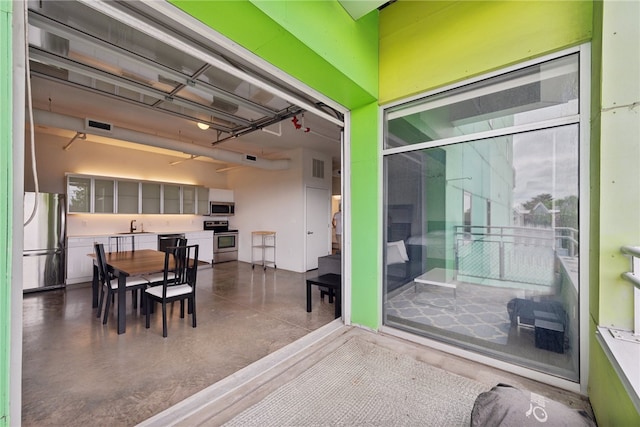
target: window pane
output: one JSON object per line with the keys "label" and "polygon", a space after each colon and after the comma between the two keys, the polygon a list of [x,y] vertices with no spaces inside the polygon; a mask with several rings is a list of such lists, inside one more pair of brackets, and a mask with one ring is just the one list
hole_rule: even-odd
{"label": "window pane", "polygon": [[384,156],[386,205],[385,296],[384,311],[386,324],[431,337],[517,364],[576,381],[578,377],[578,231],[578,138],[579,124]]}
{"label": "window pane", "polygon": [[579,90],[578,77],[578,55],[569,56],[522,69],[430,97],[428,101],[422,99],[387,110],[387,134],[385,140],[385,148],[397,147],[531,123],[539,121],[578,114],[578,94]]}

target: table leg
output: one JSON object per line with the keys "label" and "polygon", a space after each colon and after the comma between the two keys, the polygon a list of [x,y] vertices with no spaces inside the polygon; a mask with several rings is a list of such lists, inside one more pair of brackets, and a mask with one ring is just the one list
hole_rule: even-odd
{"label": "table leg", "polygon": [[335,290],[335,317],[336,318],[342,317],[341,316],[341,291],[340,287]]}
{"label": "table leg", "polygon": [[118,334],[122,334],[125,333],[126,327],[126,277],[123,273],[118,276],[118,309],[117,314],[118,330]]}
{"label": "table leg", "polygon": [[96,266],[94,262],[93,268],[92,287],[92,307],[95,308],[98,306],[99,283],[99,279],[98,274],[99,274],[97,264]]}
{"label": "table leg", "polygon": [[306,301],[307,305],[306,310],[307,312],[311,312],[312,311],[311,306],[312,302],[311,301],[311,284],[308,280],[306,283]]}

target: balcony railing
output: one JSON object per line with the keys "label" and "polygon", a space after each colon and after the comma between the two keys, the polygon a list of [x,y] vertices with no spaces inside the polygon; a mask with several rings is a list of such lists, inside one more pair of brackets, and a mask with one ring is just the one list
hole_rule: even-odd
{"label": "balcony railing", "polygon": [[640,343],[640,246],[624,246],[620,249],[622,253],[630,256],[631,262],[631,271],[623,273],[622,277],[634,285],[634,308],[633,335],[636,339],[636,341]]}
{"label": "balcony railing", "polygon": [[565,227],[548,228],[501,226],[462,226],[454,226],[455,242],[456,268],[459,275],[504,281],[526,283],[545,286],[551,286],[554,282],[554,267],[556,256],[573,258],[577,256],[579,248],[577,230]]}

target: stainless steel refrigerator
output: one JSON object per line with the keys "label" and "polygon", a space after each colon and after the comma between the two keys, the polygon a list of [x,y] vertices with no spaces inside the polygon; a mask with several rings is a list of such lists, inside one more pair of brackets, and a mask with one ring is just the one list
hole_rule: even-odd
{"label": "stainless steel refrigerator", "polygon": [[[37,193],[38,206],[36,214],[32,221],[24,227],[23,278],[23,292],[30,292],[63,287],[65,278],[65,245],[66,223],[66,207],[64,194]],[[26,192],[24,198],[24,222],[31,216],[36,199],[36,193]]]}

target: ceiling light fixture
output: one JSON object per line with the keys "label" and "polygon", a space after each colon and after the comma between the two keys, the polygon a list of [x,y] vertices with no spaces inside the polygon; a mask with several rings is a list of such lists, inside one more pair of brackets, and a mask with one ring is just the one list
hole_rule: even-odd
{"label": "ceiling light fixture", "polygon": [[209,129],[209,125],[205,123],[199,122],[198,121],[197,126],[202,130],[207,130]]}

